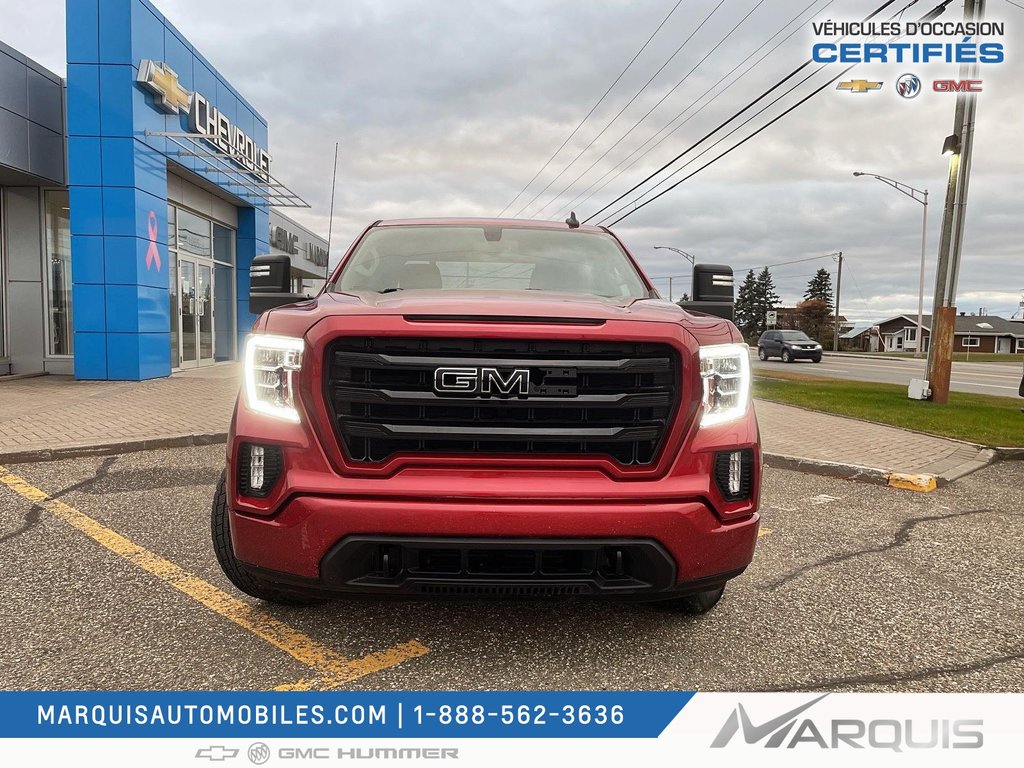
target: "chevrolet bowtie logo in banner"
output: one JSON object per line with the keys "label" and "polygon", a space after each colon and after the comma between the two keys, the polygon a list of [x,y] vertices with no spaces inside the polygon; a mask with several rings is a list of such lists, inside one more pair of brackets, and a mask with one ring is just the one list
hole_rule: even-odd
{"label": "chevrolet bowtie logo in banner", "polygon": [[870,90],[880,90],[882,86],[882,81],[871,81],[860,79],[856,80],[846,81],[840,82],[837,86],[837,90],[848,90],[852,93],[864,93]]}
{"label": "chevrolet bowtie logo in banner", "polygon": [[164,63],[143,59],[140,63],[137,82],[156,97],[155,102],[164,111],[171,114],[176,114],[189,111],[192,94],[180,85],[177,73]]}

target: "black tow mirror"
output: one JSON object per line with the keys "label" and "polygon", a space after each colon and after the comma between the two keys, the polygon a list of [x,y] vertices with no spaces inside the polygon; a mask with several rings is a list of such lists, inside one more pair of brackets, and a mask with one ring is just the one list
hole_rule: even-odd
{"label": "black tow mirror", "polygon": [[733,320],[735,300],[734,291],[734,278],[732,268],[726,265],[696,264],[693,271],[692,300],[678,302],[678,305],[688,310]]}
{"label": "black tow mirror", "polygon": [[269,255],[255,257],[250,268],[250,288],[249,305],[252,312],[259,314],[273,308],[308,299],[308,295],[291,293],[291,262],[287,256]]}

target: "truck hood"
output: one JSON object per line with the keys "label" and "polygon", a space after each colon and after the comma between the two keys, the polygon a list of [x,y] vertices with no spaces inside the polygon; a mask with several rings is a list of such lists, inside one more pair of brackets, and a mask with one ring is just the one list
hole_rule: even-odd
{"label": "truck hood", "polygon": [[602,324],[607,321],[618,320],[669,323],[685,327],[702,343],[720,343],[739,339],[731,323],[720,318],[690,312],[667,300],[639,298],[606,298],[584,294],[544,291],[407,290],[383,294],[372,292],[344,293],[325,293],[311,300],[278,308],[265,313],[255,327],[261,331],[302,337],[309,329],[326,318],[342,316],[397,315],[413,318],[448,317],[469,321],[529,323],[534,322],[551,323],[563,319],[569,324]]}

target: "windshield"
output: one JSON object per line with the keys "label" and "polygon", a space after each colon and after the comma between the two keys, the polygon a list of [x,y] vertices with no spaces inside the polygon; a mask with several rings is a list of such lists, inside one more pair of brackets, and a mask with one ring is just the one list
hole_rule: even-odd
{"label": "windshield", "polygon": [[531,290],[572,292],[608,297],[648,297],[648,291],[634,267],[614,238],[604,233],[493,226],[432,226],[381,227],[369,231],[346,263],[333,290],[384,292],[415,289],[444,290]]}
{"label": "windshield", "polygon": [[783,339],[794,341],[810,341],[809,337],[802,331],[783,331],[782,334]]}

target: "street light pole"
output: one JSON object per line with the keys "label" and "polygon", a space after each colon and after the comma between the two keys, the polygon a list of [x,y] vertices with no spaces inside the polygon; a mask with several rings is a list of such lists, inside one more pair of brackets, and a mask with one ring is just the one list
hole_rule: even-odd
{"label": "street light pole", "polygon": [[[683,256],[688,260],[692,268],[695,263],[695,257],[691,254],[678,248],[667,246],[654,246],[654,250],[661,249],[670,250]],[[673,283],[673,277],[669,276],[669,300],[673,302],[673,295],[672,291]]]}
{"label": "street light pole", "polygon": [[[921,357],[923,348],[923,310],[927,222],[928,190],[919,190],[911,186],[884,176],[856,171],[852,174],[856,177],[869,176],[883,182],[909,197],[924,206],[923,207],[919,286],[919,298],[917,332],[917,339],[915,347],[915,357]],[[932,325],[934,329],[935,319],[933,316]]]}

